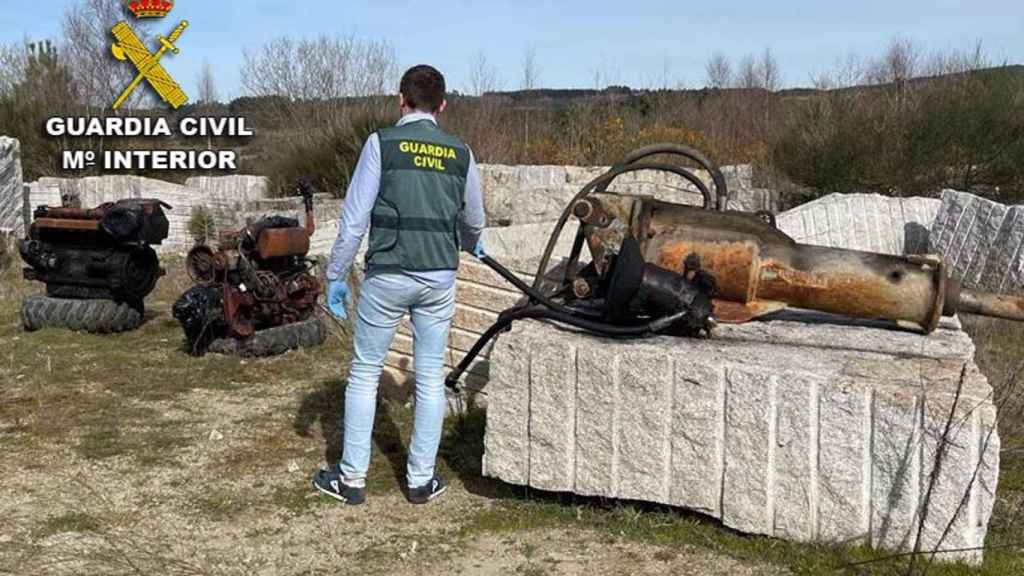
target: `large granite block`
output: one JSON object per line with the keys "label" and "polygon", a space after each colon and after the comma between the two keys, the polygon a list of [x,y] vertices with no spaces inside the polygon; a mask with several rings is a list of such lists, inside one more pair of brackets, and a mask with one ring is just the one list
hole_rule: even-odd
{"label": "large granite block", "polygon": [[[657,338],[633,341],[608,340],[533,321],[522,322],[499,338],[491,352],[485,474],[512,483],[548,490],[659,503],[700,511],[740,531],[802,541],[864,543],[887,549],[958,550],[983,546],[994,498],[999,464],[999,440],[990,385],[973,363],[974,345],[955,320],[948,319],[930,336],[889,330],[870,323],[835,324],[814,313],[794,313],[785,320],[719,327],[711,339]],[[941,554],[940,559],[980,560],[980,551]]]}
{"label": "large granite block", "polygon": [[924,253],[928,251],[929,231],[942,203],[936,199],[912,197],[908,198],[888,197],[875,194],[832,194],[778,215],[777,222],[780,229],[801,243],[898,255]]}
{"label": "large granite block", "polygon": [[[490,226],[508,226],[555,222],[576,193],[590,182],[608,171],[609,167],[479,165],[487,218]],[[624,175],[615,180],[610,190],[621,193],[649,195],[671,202],[693,205],[702,203],[702,197],[693,185],[672,174],[649,171],[643,171]],[[753,187],[753,168],[748,165],[721,167],[730,191],[730,209],[754,212],[760,210],[777,211],[778,196],[775,192]],[[709,174],[699,170],[694,173],[706,184],[711,186],[712,181]]]}
{"label": "large granite block", "polygon": [[942,196],[942,205],[931,231],[931,250],[946,257],[952,266],[954,276],[960,279],[965,287],[1002,293],[1016,293],[1024,290],[1024,206],[1006,206],[968,193],[946,190]]}
{"label": "large granite block", "polygon": [[24,221],[23,176],[20,158],[20,143],[16,139],[0,136],[0,230],[4,230],[15,236],[23,235],[25,228]]}

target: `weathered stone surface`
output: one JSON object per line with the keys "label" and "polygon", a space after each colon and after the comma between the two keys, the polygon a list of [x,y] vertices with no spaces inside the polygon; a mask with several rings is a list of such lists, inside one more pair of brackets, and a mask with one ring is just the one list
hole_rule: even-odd
{"label": "weathered stone surface", "polygon": [[577,429],[575,433],[576,453],[589,454],[588,458],[576,462],[574,492],[585,496],[598,496],[610,493],[617,493],[619,436],[618,418],[601,418],[606,415],[615,413],[617,409],[615,403],[618,396],[618,382],[615,376],[619,370],[619,360],[613,351],[593,348],[579,350],[579,365],[578,382],[584,382],[585,386],[577,386]]}
{"label": "weathered stone surface", "polygon": [[269,179],[261,176],[245,175],[232,175],[215,177],[205,176],[188,178],[184,186],[200,191],[210,202],[222,207],[228,207],[233,206],[239,209],[243,208],[245,204],[258,201],[269,197]]}
{"label": "weathered stone surface", "polygon": [[[725,390],[725,374],[722,365],[680,359],[675,364],[675,398],[686,398],[690,401],[673,403],[672,435],[677,441],[673,442],[671,500],[684,507],[709,515],[718,515],[721,508],[722,485],[725,457],[720,440],[724,423]],[[616,387],[616,395],[607,400],[614,406],[620,396]],[[611,350],[606,350],[606,354],[614,360],[616,354]],[[616,365],[612,362],[608,362],[609,368]]]}
{"label": "weathered stone surface", "polygon": [[[485,474],[512,483],[588,495],[641,500],[689,508],[720,518],[728,526],[747,532],[803,541],[860,542],[892,549],[952,550],[982,546],[991,512],[999,464],[999,442],[990,385],[973,364],[974,346],[955,320],[946,320],[931,337],[888,330],[869,323],[833,324],[812,313],[795,313],[786,320],[720,327],[712,340],[660,338],[631,342],[613,341],[559,329],[539,322],[523,322],[497,340],[491,356]],[[980,561],[980,552],[954,552],[939,558]]]}
{"label": "weathered stone surface", "polygon": [[[607,171],[607,167],[525,166],[480,165],[481,178],[488,221],[491,227],[554,222],[572,199],[585,185]],[[691,184],[674,175],[647,171],[623,175],[613,183],[611,190],[615,192],[652,195],[667,201],[691,205],[702,203],[702,197]],[[752,182],[752,168],[748,166],[731,166],[722,168],[730,190],[730,208],[747,211],[768,210],[775,211],[778,203],[776,195],[770,191],[754,188]],[[711,183],[710,175],[698,170],[697,174],[707,185]]]}
{"label": "weathered stone surface", "polygon": [[833,194],[777,215],[777,221],[780,229],[801,243],[898,255],[924,253],[928,251],[928,235],[941,204],[940,200],[927,198],[899,198],[870,194]]}
{"label": "weathered stone surface", "polygon": [[0,230],[4,230],[17,236],[23,234],[25,228],[24,223],[23,178],[20,157],[20,143],[16,139],[0,136]]}
{"label": "weathered stone surface", "polygon": [[62,206],[61,190],[55,181],[45,182],[39,181],[25,185],[25,195],[23,200],[24,206],[24,215],[26,226],[31,224],[32,218],[36,209],[41,206]]}
{"label": "weathered stone surface", "polygon": [[[542,222],[538,223],[515,225],[507,227],[490,227],[484,230],[483,240],[489,254],[500,260],[513,259],[520,259],[530,256],[538,258],[543,254],[554,226],[554,222]],[[571,251],[572,246],[578,230],[578,222],[570,220],[566,225],[558,240],[554,254],[557,257],[567,257]]]}
{"label": "weathered stone surface", "polygon": [[942,205],[931,231],[931,250],[946,257],[953,267],[953,274],[962,281],[965,287],[1003,293],[1013,293],[1024,290],[1024,206],[1007,206],[966,193],[946,189],[942,196]]}

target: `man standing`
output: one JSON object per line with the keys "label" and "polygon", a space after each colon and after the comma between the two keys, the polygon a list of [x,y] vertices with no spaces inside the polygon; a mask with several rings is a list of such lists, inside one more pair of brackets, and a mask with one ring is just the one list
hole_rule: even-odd
{"label": "man standing", "polygon": [[444,77],[433,67],[422,65],[409,69],[401,79],[399,101],[402,118],[396,126],[379,131],[367,140],[348,189],[327,274],[329,307],[333,315],[346,320],[350,292],[346,279],[365,232],[370,231],[366,273],[356,310],[353,356],[345,394],[343,456],[340,463],[316,474],[312,483],[320,491],[349,505],[364,503],[379,380],[395,331],[406,312],[411,316],[414,340],[415,398],[414,428],[409,450],[407,476],[407,499],[414,504],[425,504],[445,492],[446,482],[434,473],[445,410],[444,357],[455,304],[455,283],[460,247],[479,256],[484,255],[480,238],[485,222],[479,174],[470,148],[438,127],[436,117],[446,109]]}

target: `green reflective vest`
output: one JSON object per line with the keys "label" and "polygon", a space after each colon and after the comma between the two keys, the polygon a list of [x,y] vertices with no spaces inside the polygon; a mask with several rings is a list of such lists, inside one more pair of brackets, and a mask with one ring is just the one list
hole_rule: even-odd
{"label": "green reflective vest", "polygon": [[460,246],[459,227],[470,160],[470,150],[458,139],[444,132],[430,120],[422,120],[404,125],[382,129],[378,133],[381,151],[381,182],[378,197],[372,213],[367,263],[376,266],[395,266],[412,271],[453,270],[458,268]]}

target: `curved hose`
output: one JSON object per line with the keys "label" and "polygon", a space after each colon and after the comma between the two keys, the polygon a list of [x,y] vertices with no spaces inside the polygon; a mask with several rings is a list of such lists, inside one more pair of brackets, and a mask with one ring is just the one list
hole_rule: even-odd
{"label": "curved hose", "polygon": [[636,326],[615,326],[601,322],[583,319],[573,315],[571,311],[566,310],[565,312],[547,309],[542,305],[508,310],[500,315],[498,321],[476,342],[471,350],[445,380],[446,387],[458,391],[458,382],[482,351],[495,337],[509,328],[515,321],[527,319],[541,319],[554,321],[604,336],[620,338],[633,338],[654,335],[664,330],[687,315],[689,311],[682,311],[670,316],[664,317]]}
{"label": "curved hose", "polygon": [[686,145],[664,143],[666,144],[655,144],[640,148],[632,152],[623,160],[623,164],[632,164],[650,156],[662,154],[678,155],[689,159],[697,163],[710,174],[714,183],[716,192],[716,208],[720,211],[727,210],[729,195],[727,186],[724,176],[718,166],[699,151]]}
{"label": "curved hose", "polygon": [[608,185],[620,176],[630,173],[648,170],[667,172],[675,174],[693,183],[701,192],[707,207],[713,204],[710,191],[704,183],[691,172],[681,167],[669,164],[655,163],[636,163],[627,165],[623,164],[615,166],[608,172],[594,179],[576,194],[566,207],[557,222],[543,254],[534,283],[533,288],[539,291],[558,240],[572,213],[573,207],[580,201],[596,191],[606,190]]}
{"label": "curved hose", "polygon": [[539,303],[552,310],[567,314],[573,314],[572,310],[552,300],[538,290],[529,285],[512,272],[488,255],[483,255],[480,259],[481,261],[530,298],[532,302]]}
{"label": "curved hose", "polygon": [[[603,193],[614,180],[623,174],[644,170],[664,171],[676,174],[693,183],[701,192],[705,200],[705,209],[715,208],[720,211],[727,210],[729,195],[727,184],[721,170],[702,153],[688,146],[679,144],[656,144],[640,148],[627,155],[623,162],[613,167],[609,171],[590,182],[576,195],[563,211],[550,237],[540,262],[533,287],[539,291],[558,240],[569,218],[576,203],[595,192]],[[690,171],[674,165],[658,163],[639,163],[642,159],[659,154],[665,154],[681,156],[697,163],[711,175],[715,188],[715,199],[711,200],[711,195],[705,184]]]}

